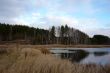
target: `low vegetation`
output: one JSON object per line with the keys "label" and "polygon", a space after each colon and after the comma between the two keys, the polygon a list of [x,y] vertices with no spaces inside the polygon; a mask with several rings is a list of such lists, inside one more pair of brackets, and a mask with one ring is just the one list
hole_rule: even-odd
{"label": "low vegetation", "polygon": [[12,48],[14,49],[6,48],[8,49],[2,48],[4,49],[0,49],[0,73],[110,73],[110,65],[103,66],[91,64],[83,64],[71,63],[71,62],[67,60],[63,60],[52,55],[48,50],[49,49],[41,48]]}

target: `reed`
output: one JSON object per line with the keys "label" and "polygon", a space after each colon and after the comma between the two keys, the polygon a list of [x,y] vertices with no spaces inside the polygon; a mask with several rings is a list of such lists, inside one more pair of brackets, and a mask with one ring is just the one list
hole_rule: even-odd
{"label": "reed", "polygon": [[110,65],[103,66],[99,65],[91,64],[85,64],[71,63],[70,61],[63,59],[63,60],[54,56],[48,51],[47,50],[49,49],[45,49],[45,51],[42,47],[42,49],[38,48],[22,48],[18,49],[15,48],[11,49],[7,49],[8,52],[7,55],[5,53],[0,55],[0,73],[110,73]]}

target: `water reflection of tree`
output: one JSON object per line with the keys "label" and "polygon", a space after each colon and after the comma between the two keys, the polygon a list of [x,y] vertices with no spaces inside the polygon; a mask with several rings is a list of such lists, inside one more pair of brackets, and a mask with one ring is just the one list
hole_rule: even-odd
{"label": "water reflection of tree", "polygon": [[[89,54],[89,52],[82,50],[73,50],[73,53],[61,53],[61,58],[66,59],[68,59],[73,62],[79,62],[83,59],[87,57]],[[72,52],[72,51],[71,50],[71,52]]]}
{"label": "water reflection of tree", "polygon": [[109,52],[94,52],[94,55],[97,56],[103,56],[109,54]]}

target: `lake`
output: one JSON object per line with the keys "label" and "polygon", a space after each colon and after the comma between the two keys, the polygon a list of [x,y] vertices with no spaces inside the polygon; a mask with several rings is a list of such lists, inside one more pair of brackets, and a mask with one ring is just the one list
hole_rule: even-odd
{"label": "lake", "polygon": [[103,65],[110,64],[110,48],[53,48],[50,50],[52,53],[53,54],[57,57],[59,57],[63,59],[67,59],[73,62],[75,62],[85,64],[98,64]]}

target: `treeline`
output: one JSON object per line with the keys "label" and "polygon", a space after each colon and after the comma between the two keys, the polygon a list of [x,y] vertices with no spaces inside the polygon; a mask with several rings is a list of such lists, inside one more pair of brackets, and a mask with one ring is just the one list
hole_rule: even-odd
{"label": "treeline", "polygon": [[91,44],[95,44],[94,45],[96,44],[101,45],[110,45],[110,38],[108,36],[102,35],[94,35],[91,39],[90,37]]}
{"label": "treeline", "polygon": [[[56,42],[59,44],[71,44],[69,45],[74,44],[88,44],[89,42],[89,36],[83,32],[80,31],[74,28],[71,28],[66,25],[65,26],[57,27],[56,30],[56,36],[59,38],[56,38]],[[52,28],[54,28],[53,26]]]}
{"label": "treeline", "polygon": [[[100,42],[104,41],[105,43],[105,40],[102,40],[98,41],[100,36],[98,37],[94,36],[93,38],[89,38],[89,36],[85,33],[80,31],[80,30],[73,28],[66,26],[68,25],[62,26],[64,25],[57,27],[53,26],[48,30],[37,28],[27,26],[23,25],[18,25],[14,24],[12,25],[10,24],[0,23],[0,43],[5,42],[3,41],[10,42],[14,41],[18,42],[16,41],[24,42],[24,44],[28,43],[29,44],[41,44],[39,45],[44,44],[60,44],[71,45],[78,44],[76,45],[81,44],[100,44],[99,42],[102,41]],[[109,41],[106,41],[108,42],[103,44],[110,44],[109,43]],[[110,39],[109,38],[108,36],[106,40]],[[103,38],[105,37],[100,37]],[[104,43],[100,43],[102,44]]]}
{"label": "treeline", "polygon": [[0,23],[0,41],[8,41],[6,42],[11,41],[22,40],[23,41],[24,39],[25,43],[28,42],[33,44],[37,43],[35,44],[46,44],[46,41],[48,41],[49,31],[47,30],[37,28],[25,26],[26,25],[20,25],[12,24],[14,25],[7,24],[3,23],[5,24]]}

